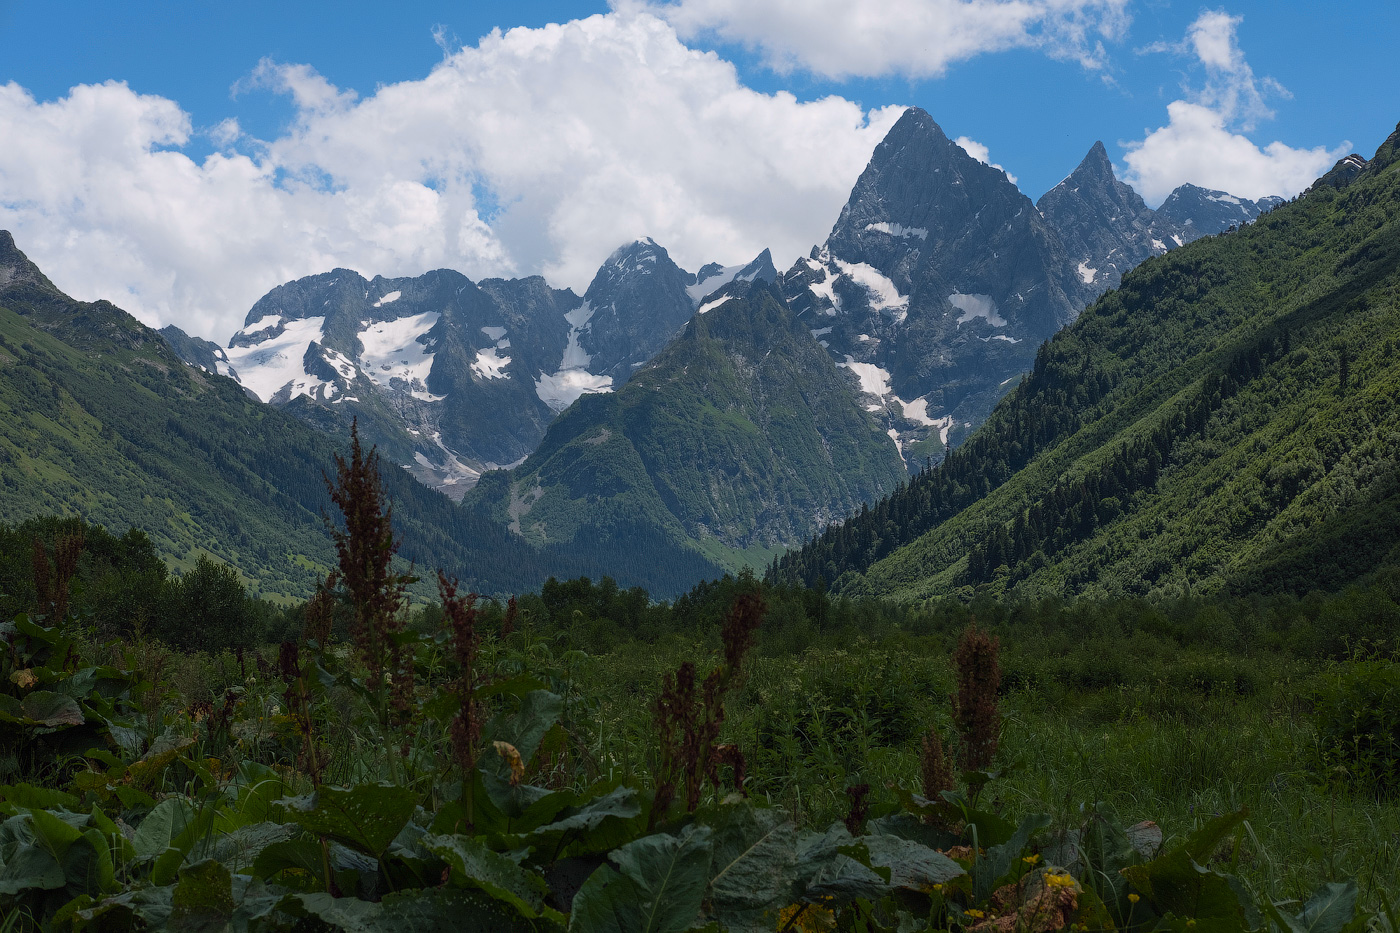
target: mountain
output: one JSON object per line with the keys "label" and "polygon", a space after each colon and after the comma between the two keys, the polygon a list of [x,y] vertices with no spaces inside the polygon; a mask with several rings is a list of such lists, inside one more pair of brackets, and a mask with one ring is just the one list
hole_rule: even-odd
{"label": "mountain", "polygon": [[1103,144],[1096,141],[1082,163],[1065,179],[1042,196],[1036,207],[1061,240],[1069,260],[1088,292],[1085,300],[1091,300],[1108,289],[1117,287],[1123,275],[1143,261],[1205,235],[1216,234],[1251,221],[1283,201],[1276,197],[1254,201],[1184,183],[1173,191],[1156,211],[1151,210],[1131,187],[1117,179]]}
{"label": "mountain", "polygon": [[911,470],[940,457],[980,423],[1000,397],[1032,366],[1037,347],[1141,261],[1204,235],[1252,220],[1279,199],[1255,202],[1187,185],[1176,190],[1154,213],[1129,186],[1117,180],[1103,144],[1097,142],[1073,173],[1033,205],[1001,171],[976,160],[950,139],[925,111],[908,109],[876,149],[825,242],[781,278],[786,299],[860,387],[867,404],[895,434]]}
{"label": "mountain", "polygon": [[[46,514],[78,515],[118,533],[135,526],[148,533],[158,551],[176,567],[191,567],[203,553],[235,566],[260,595],[306,597],[335,560],[322,517],[331,508],[322,479],[343,439],[313,428],[284,409],[258,402],[231,379],[184,364],[163,337],[108,302],[79,302],[61,293],[16,246],[9,232],[0,232],[0,522],[10,524]],[[677,592],[713,566],[687,551],[668,563],[663,542],[639,541],[639,551],[595,548],[583,555],[529,546],[493,522],[478,519],[397,468],[382,471],[403,545],[400,556],[429,571],[440,567],[461,577],[465,585],[489,594],[537,588],[548,576],[614,575],[625,587],[645,582],[663,592]]]}
{"label": "mountain", "polygon": [[584,393],[610,391],[665,345],[690,318],[704,294],[737,277],[773,281],[778,276],[766,251],[748,265],[731,270],[707,265],[700,277],[678,267],[663,248],[646,238],[620,248],[604,263],[582,299],[569,290],[551,289],[541,277],[474,282],[448,269],[415,277],[369,279],[343,268],[284,284],[257,301],[226,349],[167,327],[162,333],[186,363],[236,379],[252,394],[334,434],[345,435],[356,417],[366,438],[422,482],[460,499],[483,471],[519,462],[535,448],[552,418]]}
{"label": "mountain", "polygon": [[532,542],[589,549],[612,541],[622,546],[640,530],[660,529],[669,540],[729,567],[764,562],[774,550],[796,544],[823,525],[895,488],[905,473],[898,452],[815,339],[782,300],[775,286],[743,269],[712,273],[710,279],[730,278],[719,293],[711,293],[679,335],[614,393],[582,396],[551,425],[538,449],[518,468],[487,473],[463,502]]}
{"label": "mountain", "polygon": [[995,402],[1032,363],[1037,345],[1077,315],[1083,285],[1067,261],[1062,244],[1034,206],[1001,171],[975,160],[947,136],[925,111],[910,108],[879,144],[824,244],[796,263],[782,279],[782,290],[793,308],[858,382],[868,405],[898,437],[912,465],[937,457],[968,428],[982,420]]}
{"label": "mountain", "polygon": [[1033,369],[966,443],[890,497],[775,562],[773,579],[834,582],[842,592],[912,599],[981,592],[1028,599],[1080,595],[1304,592],[1339,587],[1400,562],[1400,259],[1400,134],[1399,127],[1372,160],[1346,159],[1304,195],[1225,235],[1204,238],[1143,263],[1038,351]]}

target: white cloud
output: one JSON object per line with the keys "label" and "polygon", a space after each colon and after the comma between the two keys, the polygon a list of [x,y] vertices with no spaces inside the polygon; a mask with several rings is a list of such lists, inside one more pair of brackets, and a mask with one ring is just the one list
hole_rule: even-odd
{"label": "white cloud", "polygon": [[883,0],[877,3],[840,0],[612,0],[615,8],[648,10],[672,23],[683,38],[711,35],[761,51],[770,66],[781,71],[800,69],[831,78],[870,77],[895,75],[918,78],[942,76],[950,65],[986,53],[1015,48],[1036,48],[1055,58],[1074,61],[1091,70],[1105,67],[1106,55],[1101,41],[1121,38],[1129,25],[1128,0]]}
{"label": "white cloud", "polygon": [[1274,117],[1265,97],[1292,98],[1287,89],[1271,78],[1256,78],[1238,43],[1237,28],[1243,19],[1220,11],[1203,11],[1188,28],[1185,39],[1178,43],[1155,43],[1143,52],[1171,52],[1193,56],[1205,73],[1205,83],[1198,89],[1185,88],[1186,98],[1168,104],[1168,125],[1147,132],[1142,140],[1125,143],[1128,170],[1125,180],[1134,186],[1149,204],[1158,203],[1177,186],[1186,182],[1254,199],[1269,195],[1291,196],[1305,188],[1351,148],[1348,141],[1331,150],[1324,146],[1301,150],[1276,141],[1260,148],[1242,133],[1253,131],[1259,121]]}
{"label": "white cloud", "polygon": [[876,145],[903,110],[895,107],[869,111],[838,97],[800,104],[790,93],[762,94],[742,86],[731,63],[682,45],[671,26],[649,15],[615,13],[562,25],[497,32],[447,57],[424,79],[382,87],[364,99],[336,88],[307,66],[262,63],[238,91],[268,88],[292,96],[298,115],[283,137],[250,140],[230,118],[206,133],[225,150],[196,163],[181,151],[195,131],[175,101],[135,93],[121,83],[75,87],[65,98],[41,103],[13,82],[0,91],[0,223],[59,286],[80,298],[108,297],[152,324],[172,323],[212,339],[227,340],[255,299],[280,282],[343,265],[371,274],[407,275],[447,266],[473,277],[543,273],[555,284],[582,288],[616,245],[646,234],[659,241],[684,267],[745,261],[767,246],[785,263],[821,239]]}
{"label": "white cloud", "polygon": [[1006,171],[1002,165],[990,162],[990,155],[988,147],[965,136],[960,136],[953,141],[973,158],[1003,172],[1012,184],[1016,184],[1018,180],[1016,176]]}

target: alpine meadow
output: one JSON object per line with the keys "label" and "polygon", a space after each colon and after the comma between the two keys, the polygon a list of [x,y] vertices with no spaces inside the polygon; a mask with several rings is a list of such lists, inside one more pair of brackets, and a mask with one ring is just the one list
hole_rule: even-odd
{"label": "alpine meadow", "polygon": [[[0,31],[17,50],[0,90],[0,474],[0,931],[716,933],[1400,933],[1400,125],[1375,149],[1294,147],[1370,114],[1400,16],[1368,0],[1335,36],[1292,2],[1238,13],[1132,0],[920,0],[888,5],[682,0],[433,6],[414,0],[400,9],[82,9],[68,57],[47,37],[68,31],[48,11],[0,7]],[[426,16],[437,61],[412,60],[402,30]]]}

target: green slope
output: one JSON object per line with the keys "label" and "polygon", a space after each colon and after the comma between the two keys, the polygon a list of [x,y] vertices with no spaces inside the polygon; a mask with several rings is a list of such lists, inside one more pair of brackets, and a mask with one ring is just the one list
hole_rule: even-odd
{"label": "green slope", "polygon": [[895,446],[860,404],[848,380],[772,289],[760,284],[696,317],[669,346],[616,393],[583,396],[552,425],[540,447],[515,471],[488,473],[465,501],[534,543],[620,542],[644,528],[728,568],[763,564],[777,549],[798,543],[819,526],[895,488],[905,473]]}
{"label": "green slope", "polygon": [[[158,550],[174,566],[189,566],[204,552],[236,566],[262,595],[307,595],[335,557],[321,517],[330,507],[322,480],[340,443],[287,413],[249,398],[235,382],[183,364],[161,336],[108,302],[80,303],[60,293],[16,247],[9,234],[0,230],[0,523],[13,525],[28,518],[52,514],[81,516],[119,534],[134,526],[147,532]],[[537,587],[549,576],[613,573],[624,586],[654,582],[645,557],[603,549],[587,553],[532,548],[496,524],[470,515],[445,497],[422,486],[400,469],[385,469],[404,558],[429,571],[441,567],[489,594]]]}
{"label": "green slope", "polygon": [[901,492],[777,562],[775,578],[838,581],[843,592],[916,598],[981,590],[1030,598],[1050,595],[1302,591],[1340,586],[1400,559],[1400,494],[1396,490],[1400,443],[1400,172],[1396,131],[1362,173],[1333,173],[1308,193],[1238,231],[1210,237],[1146,262],[1041,349],[1034,369],[969,442]]}

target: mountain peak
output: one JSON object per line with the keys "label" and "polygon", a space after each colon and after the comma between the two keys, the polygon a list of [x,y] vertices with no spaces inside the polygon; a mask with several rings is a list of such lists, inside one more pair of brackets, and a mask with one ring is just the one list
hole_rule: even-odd
{"label": "mountain peak", "polygon": [[1375,171],[1382,170],[1393,162],[1400,158],[1400,124],[1397,124],[1395,131],[1382,143],[1368,164]]}
{"label": "mountain peak", "polygon": [[27,285],[58,294],[58,290],[34,263],[17,247],[11,233],[6,230],[0,230],[0,293],[13,287]]}
{"label": "mountain peak", "polygon": [[1071,177],[1086,175],[1102,176],[1106,175],[1113,176],[1113,168],[1105,147],[1101,141],[1096,141],[1074,172]]}

